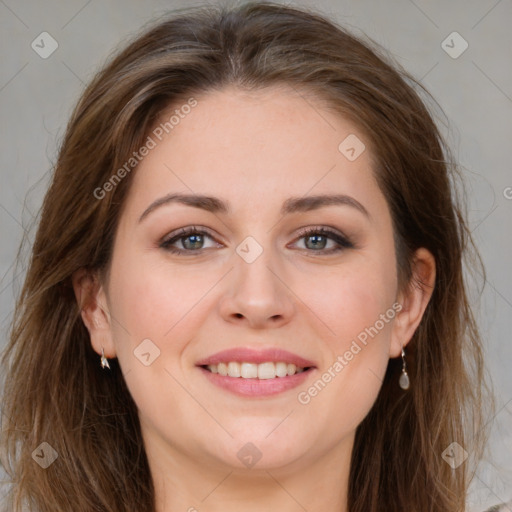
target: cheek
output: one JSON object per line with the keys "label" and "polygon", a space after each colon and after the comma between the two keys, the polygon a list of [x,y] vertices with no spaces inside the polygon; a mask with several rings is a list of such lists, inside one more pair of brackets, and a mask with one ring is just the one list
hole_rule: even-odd
{"label": "cheek", "polygon": [[[193,273],[171,271],[168,265],[157,265],[142,256],[125,254],[122,259],[113,260],[110,291],[112,326],[117,358],[124,374],[129,391],[143,418],[161,418],[164,424],[171,425],[172,415],[183,402],[188,403],[188,396],[178,382],[183,381],[180,369],[176,366],[191,334],[198,325],[197,316],[202,314],[200,299],[212,284]],[[189,415],[200,415],[200,411],[195,411],[192,405]],[[161,410],[164,403],[167,410]]]}
{"label": "cheek", "polygon": [[309,388],[300,389],[298,402],[303,405],[305,413],[318,419],[319,430],[317,436],[322,437],[321,425],[331,425],[333,439],[340,439],[359,425],[374,404],[383,381],[389,358],[389,348],[395,311],[392,307],[393,295],[389,290],[386,281],[372,276],[369,271],[345,276],[343,279],[325,281],[324,294],[316,294],[317,305],[315,309],[319,311],[323,321],[329,328],[323,337],[326,357],[316,379]]}
{"label": "cheek", "polygon": [[396,273],[394,269],[394,251],[392,247],[389,251],[358,258],[328,278],[321,278],[320,285],[310,296],[315,305],[314,309],[329,328],[324,337],[328,358],[312,388],[303,390],[299,401],[315,416],[333,424],[339,436],[357,427],[367,414],[377,398],[388,363],[392,328],[396,313],[392,306],[395,302],[396,282]]}
{"label": "cheek", "polygon": [[[295,284],[296,293],[312,311],[316,314],[320,331],[326,340],[332,337],[334,347],[341,349],[367,327],[371,326],[392,306],[395,296],[395,284],[394,273],[387,268],[387,263],[380,263],[367,259],[361,258],[335,270],[331,268],[329,272],[321,270],[315,273],[310,273],[308,279],[298,279]],[[385,331],[389,328],[387,322],[385,329],[379,324],[381,330]]]}
{"label": "cheek", "polygon": [[115,329],[123,339],[128,331],[134,340],[148,338],[162,341],[166,339],[168,334],[180,320],[187,315],[193,304],[198,302],[207,289],[209,280],[195,272],[168,265],[164,259],[155,263],[155,258],[134,253],[118,261],[111,278],[111,299],[113,311],[115,318],[125,329]]}

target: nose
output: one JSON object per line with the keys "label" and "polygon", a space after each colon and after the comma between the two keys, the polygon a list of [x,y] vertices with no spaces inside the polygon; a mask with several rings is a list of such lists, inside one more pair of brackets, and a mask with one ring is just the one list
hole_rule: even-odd
{"label": "nose", "polygon": [[249,263],[237,254],[234,255],[234,267],[226,278],[220,304],[220,313],[225,320],[232,323],[246,324],[249,328],[258,329],[281,327],[290,321],[295,311],[294,295],[291,289],[291,279],[287,277],[285,269],[278,262],[277,256],[269,249],[265,249],[256,260]]}

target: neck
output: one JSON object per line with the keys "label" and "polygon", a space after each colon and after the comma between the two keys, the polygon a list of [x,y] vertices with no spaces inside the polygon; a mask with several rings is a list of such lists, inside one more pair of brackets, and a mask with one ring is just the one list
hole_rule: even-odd
{"label": "neck", "polygon": [[165,446],[166,455],[162,457],[162,447],[154,444],[145,447],[154,483],[156,505],[155,512],[181,511],[186,512],[238,512],[242,509],[246,512],[259,512],[263,510],[278,510],[282,512],[313,511],[332,512],[347,512],[347,497],[350,460],[354,437],[350,437],[315,459],[311,458],[306,454],[297,460],[280,467],[265,467],[263,457],[252,469],[232,467],[221,462],[193,456]]}

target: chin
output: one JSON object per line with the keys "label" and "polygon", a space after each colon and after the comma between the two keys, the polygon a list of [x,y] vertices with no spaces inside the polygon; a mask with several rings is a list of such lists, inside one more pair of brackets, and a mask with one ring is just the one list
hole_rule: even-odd
{"label": "chin", "polygon": [[217,444],[220,449],[216,455],[225,464],[231,467],[253,469],[273,469],[285,467],[300,459],[314,448],[313,443],[308,444],[299,431],[295,433],[288,429],[280,430],[282,426],[274,420],[269,428],[270,422],[265,421],[258,429],[253,424],[249,434],[247,430],[230,431],[233,437]]}

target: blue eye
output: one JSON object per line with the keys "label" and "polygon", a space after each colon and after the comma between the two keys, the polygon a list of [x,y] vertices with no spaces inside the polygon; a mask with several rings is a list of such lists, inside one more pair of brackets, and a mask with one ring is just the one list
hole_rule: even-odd
{"label": "blue eye", "polygon": [[[160,243],[160,247],[172,253],[181,254],[186,252],[190,253],[192,252],[197,253],[205,248],[203,246],[205,237],[213,239],[209,233],[203,229],[196,228],[195,226],[187,228],[182,228],[176,235],[166,239]],[[179,240],[183,249],[180,249],[173,246]]]}
{"label": "blue eye", "polygon": [[[304,239],[306,240],[305,244],[307,249],[312,247],[321,249],[312,251],[324,254],[328,254],[338,252],[345,249],[353,248],[354,246],[350,240],[344,236],[330,229],[322,227],[314,227],[310,228],[306,228],[300,232],[299,239]],[[324,249],[329,239],[335,242],[335,246],[328,249]]]}
{"label": "blue eye", "polygon": [[[311,252],[322,254],[329,254],[355,247],[348,238],[332,230],[322,227],[310,227],[302,230],[297,240],[305,239],[305,250],[311,249]],[[178,254],[198,255],[206,248],[204,247],[205,239],[213,239],[210,233],[203,229],[193,226],[180,229],[178,233],[172,234],[161,242],[159,247],[171,253]],[[326,249],[326,245],[329,240],[335,243],[334,247]],[[179,242],[182,248],[174,247]],[[216,242],[212,247],[219,246]]]}

